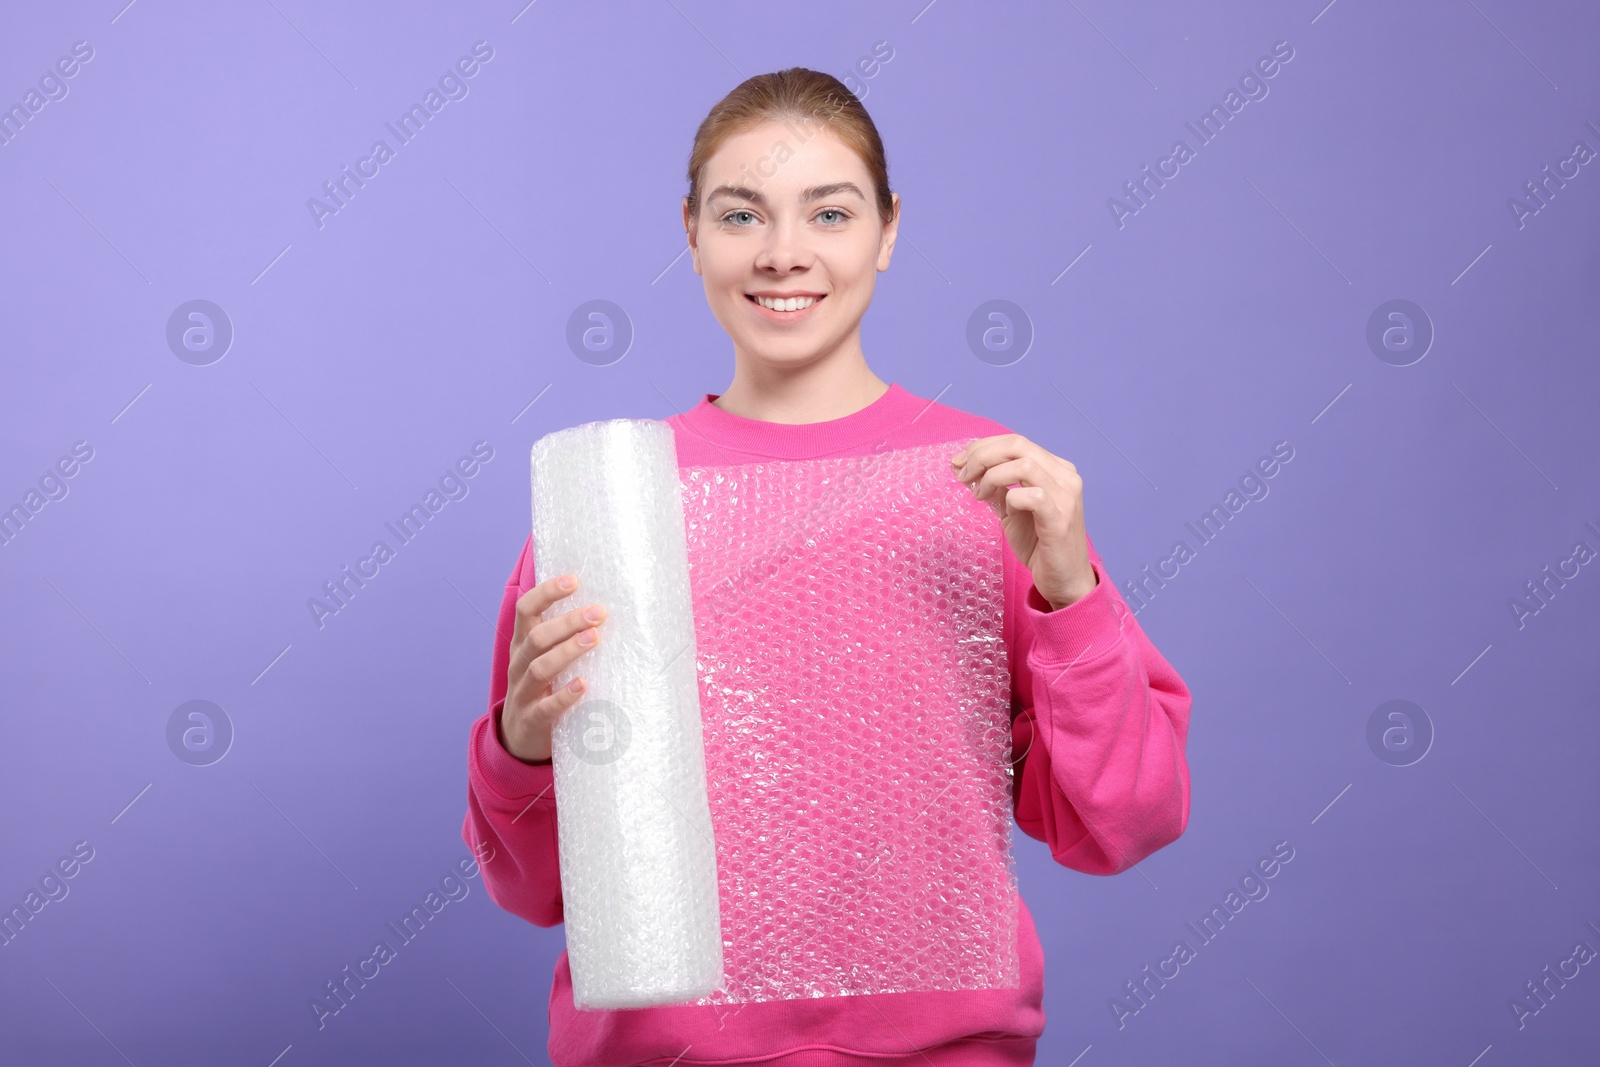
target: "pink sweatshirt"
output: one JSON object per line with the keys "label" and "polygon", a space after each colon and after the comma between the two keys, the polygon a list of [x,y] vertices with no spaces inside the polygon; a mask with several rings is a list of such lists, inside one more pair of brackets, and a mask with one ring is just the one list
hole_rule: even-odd
{"label": "pink sweatshirt", "polygon": [[[1141,630],[1090,541],[1089,556],[1099,584],[1086,597],[1053,611],[1002,536],[1005,589],[1004,634],[1011,672],[1013,753],[1022,754],[1013,781],[1015,822],[1027,834],[1046,843],[1056,861],[1081,873],[1117,875],[1181,835],[1189,818],[1189,782],[1185,748],[1191,698],[1186,685]],[[1032,1064],[1044,1024],[1042,951],[1030,913],[1018,898],[1020,988],[953,990],[598,1011],[575,1010],[567,953],[557,959],[549,1003],[549,1054],[555,1067],[761,1063],[773,1067],[961,1067]],[[510,755],[498,741],[497,722],[504,704],[515,601],[536,582],[530,537],[507,583],[496,630],[488,711],[471,725],[468,754],[468,805],[462,837],[480,858],[485,887],[497,905],[541,927],[563,922],[552,764],[527,764]],[[671,417],[680,467],[866,455],[879,440],[896,449],[1011,432],[998,423],[913,395],[894,383],[880,399],[845,418],[797,425],[764,422],[724,412],[709,393],[690,411]]]}

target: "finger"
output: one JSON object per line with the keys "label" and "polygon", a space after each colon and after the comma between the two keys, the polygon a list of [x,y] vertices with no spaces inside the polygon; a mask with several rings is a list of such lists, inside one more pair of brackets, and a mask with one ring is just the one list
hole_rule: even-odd
{"label": "finger", "polygon": [[534,682],[541,692],[548,688],[556,677],[580,656],[596,647],[600,639],[600,629],[590,626],[555,644],[542,653],[533,657],[524,673],[526,678]]}
{"label": "finger", "polygon": [[[531,654],[526,648],[526,637],[539,622],[545,611],[553,604],[572,595],[579,583],[575,574],[555,575],[524,592],[516,601],[513,630],[510,640],[512,670],[519,671],[525,668],[523,658]],[[572,589],[563,588],[562,583],[568,579],[572,582]]]}
{"label": "finger", "polygon": [[1033,514],[1035,529],[1042,535],[1065,531],[1069,526],[1069,517],[1055,500],[1042,487],[1026,486],[1013,486],[1005,491],[1003,499],[1005,511],[1026,511]]}
{"label": "finger", "polygon": [[963,458],[961,464],[952,463],[957,469],[957,476],[963,481],[969,482],[979,477],[989,468],[1014,459],[1031,456],[1042,464],[1049,454],[1039,446],[1019,434],[1005,434],[980,439],[972,443],[962,454]]}
{"label": "finger", "polygon": [[974,439],[966,444],[952,459],[953,465],[960,466],[967,459],[975,448],[996,440],[1002,435],[992,435]]}
{"label": "finger", "polygon": [[1002,458],[1011,458],[1003,454],[1005,447],[1003,443],[1006,438],[1013,435],[995,435],[976,439],[968,444],[951,459],[952,464],[963,478],[971,476]]}
{"label": "finger", "polygon": [[1053,473],[1040,464],[1034,457],[1025,456],[1020,458],[1005,461],[986,469],[981,476],[972,481],[970,485],[978,499],[998,499],[1007,487],[1017,484],[1047,488],[1053,491],[1066,488],[1058,483]]}
{"label": "finger", "polygon": [[[516,600],[516,616],[518,627],[525,632],[533,626],[550,606],[570,596],[576,591],[578,583],[576,576],[571,574],[556,575],[530,588]],[[562,587],[563,581],[571,581],[571,588]]]}
{"label": "finger", "polygon": [[547,621],[536,624],[524,638],[526,656],[530,660],[559,643],[591,627],[599,626],[609,617],[603,605],[591,604],[581,608],[575,608]]}
{"label": "finger", "polygon": [[580,677],[560,689],[540,699],[533,705],[532,712],[541,722],[553,728],[559,721],[565,711],[582,699],[587,687],[585,680]]}

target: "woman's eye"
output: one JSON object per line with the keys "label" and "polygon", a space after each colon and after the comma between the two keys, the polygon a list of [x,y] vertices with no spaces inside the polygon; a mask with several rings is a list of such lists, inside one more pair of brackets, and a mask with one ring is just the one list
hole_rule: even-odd
{"label": "woman's eye", "polygon": [[[817,218],[823,221],[826,225],[833,226],[840,225],[850,217],[847,213],[839,209],[825,209],[817,214]],[[722,222],[732,222],[736,228],[743,228],[749,224],[742,220],[755,218],[754,213],[746,209],[737,209],[722,216]]]}

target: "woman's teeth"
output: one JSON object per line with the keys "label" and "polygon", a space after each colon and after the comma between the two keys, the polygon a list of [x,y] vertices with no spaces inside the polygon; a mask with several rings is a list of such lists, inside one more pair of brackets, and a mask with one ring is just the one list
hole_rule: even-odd
{"label": "woman's teeth", "polygon": [[796,311],[810,306],[818,299],[814,297],[796,297],[784,299],[777,299],[761,296],[751,296],[754,300],[763,306],[776,311]]}

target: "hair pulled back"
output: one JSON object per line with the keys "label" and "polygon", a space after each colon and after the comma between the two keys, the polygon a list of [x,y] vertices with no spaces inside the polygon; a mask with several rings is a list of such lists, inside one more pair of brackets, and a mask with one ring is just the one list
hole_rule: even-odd
{"label": "hair pulled back", "polygon": [[815,135],[817,126],[828,129],[860,157],[875,186],[875,201],[880,220],[888,222],[894,209],[884,149],[878,130],[860,100],[834,76],[799,66],[751,77],[738,85],[713,107],[696,131],[688,166],[687,206],[692,225],[699,214],[701,190],[700,177],[706,163],[727,138],[768,122],[786,123],[801,143]]}

